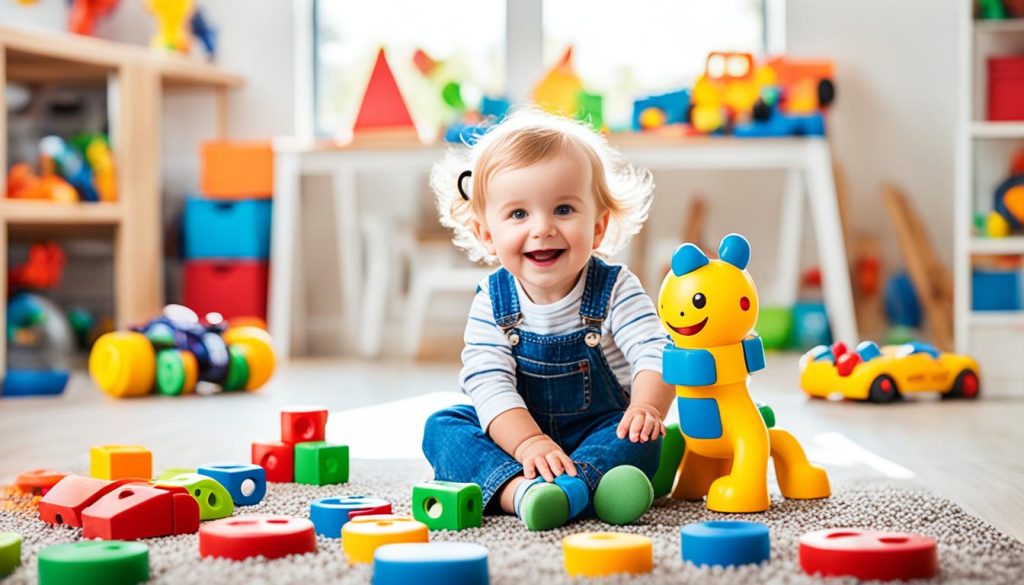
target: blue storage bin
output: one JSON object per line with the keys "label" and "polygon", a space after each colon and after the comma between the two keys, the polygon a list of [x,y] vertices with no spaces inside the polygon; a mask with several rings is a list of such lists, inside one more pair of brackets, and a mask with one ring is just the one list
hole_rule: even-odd
{"label": "blue storage bin", "polygon": [[993,270],[973,269],[972,274],[972,311],[1013,311],[1022,309],[1021,271],[1017,270]]}
{"label": "blue storage bin", "polygon": [[271,219],[271,200],[217,200],[190,198],[186,201],[184,220],[185,259],[227,258],[232,259],[269,259]]}

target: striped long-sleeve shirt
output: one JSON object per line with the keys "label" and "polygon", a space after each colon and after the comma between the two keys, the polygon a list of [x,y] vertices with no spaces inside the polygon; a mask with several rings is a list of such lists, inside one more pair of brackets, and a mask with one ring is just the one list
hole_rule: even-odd
{"label": "striped long-sleeve shirt", "polygon": [[[510,343],[495,323],[487,279],[483,280],[474,299],[465,330],[460,381],[462,390],[474,403],[482,428],[486,431],[491,421],[500,414],[513,408],[526,408],[525,401],[517,391],[515,361]],[[624,267],[620,271],[611,295],[608,314],[602,325],[602,351],[621,385],[629,392],[633,380],[640,371],[649,370],[661,373],[663,349],[669,338],[659,321],[653,302],[641,286],[636,276]],[[555,303],[540,305],[532,303],[517,280],[516,287],[523,318],[520,328],[541,335],[562,335],[578,330],[583,326],[579,315],[586,278],[585,271],[569,294]]]}

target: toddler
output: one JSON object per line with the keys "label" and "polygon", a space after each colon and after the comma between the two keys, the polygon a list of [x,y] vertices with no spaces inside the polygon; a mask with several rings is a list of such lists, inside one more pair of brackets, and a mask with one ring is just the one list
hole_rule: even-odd
{"label": "toddler", "polygon": [[474,405],[455,406],[433,414],[426,424],[423,449],[439,480],[479,483],[487,510],[517,514],[531,531],[555,528],[583,513],[617,525],[631,522],[643,515],[650,505],[650,479],[657,470],[664,417],[676,393],[661,380],[662,352],[668,339],[649,296],[625,266],[608,264],[601,259],[617,252],[646,220],[654,189],[650,172],[632,167],[598,135],[582,124],[529,109],[508,117],[467,150],[454,151],[435,166],[431,178],[442,223],[454,231],[454,242],[474,260],[498,261],[501,267],[480,283],[467,321],[460,384]]}

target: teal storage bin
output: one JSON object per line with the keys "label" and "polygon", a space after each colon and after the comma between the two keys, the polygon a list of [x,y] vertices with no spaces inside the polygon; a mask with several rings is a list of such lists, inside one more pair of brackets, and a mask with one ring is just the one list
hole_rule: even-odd
{"label": "teal storage bin", "polygon": [[184,254],[186,259],[254,259],[265,260],[269,258],[271,221],[271,199],[251,200],[218,200],[190,198],[186,202],[184,218]]}

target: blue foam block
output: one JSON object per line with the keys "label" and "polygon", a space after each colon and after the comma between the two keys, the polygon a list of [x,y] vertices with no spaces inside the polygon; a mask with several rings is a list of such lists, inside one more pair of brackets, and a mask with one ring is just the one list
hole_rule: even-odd
{"label": "blue foam block", "polygon": [[[261,502],[266,492],[266,470],[259,465],[235,463],[219,463],[197,467],[197,473],[212,478],[225,487],[231,497],[234,504],[240,506],[246,506],[255,505]],[[252,491],[247,494],[243,486],[247,480],[253,483]]]}
{"label": "blue foam block", "polygon": [[488,550],[479,544],[456,542],[432,542],[430,543],[405,543],[384,545],[376,549],[374,557],[373,580],[374,585],[405,585],[412,583],[419,585],[449,585],[455,583],[462,585],[487,585],[489,581],[488,564]]}
{"label": "blue foam block", "polygon": [[570,508],[569,515],[570,519],[574,518],[580,514],[589,504],[590,499],[589,490],[585,482],[579,477],[575,477],[564,474],[555,478],[555,484],[559,486],[565,493],[568,499]]}
{"label": "blue foam block", "polygon": [[319,498],[311,503],[310,518],[314,525],[316,534],[334,538],[341,538],[342,527],[350,520],[349,514],[353,511],[389,506],[389,502],[383,499],[359,495]]}
{"label": "blue foam block", "polygon": [[760,523],[741,521],[710,521],[685,525],[681,531],[681,551],[683,562],[690,562],[699,566],[706,565],[727,567],[732,566],[761,563],[770,559],[770,538],[768,526]]}

